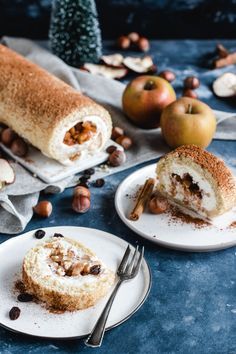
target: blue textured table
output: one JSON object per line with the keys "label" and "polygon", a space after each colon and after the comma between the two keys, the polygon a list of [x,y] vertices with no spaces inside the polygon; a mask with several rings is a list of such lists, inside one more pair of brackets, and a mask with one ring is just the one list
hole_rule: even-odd
{"label": "blue textured table", "polygon": [[[103,345],[100,349],[94,349],[86,348],[82,341],[60,341],[35,339],[11,333],[0,327],[0,353],[70,353],[75,352],[86,353],[91,352],[98,353],[137,353],[144,354],[153,353],[236,354],[236,248],[210,253],[184,253],[165,249],[143,239],[132,232],[119,220],[114,207],[114,196],[119,183],[139,166],[106,178],[106,185],[102,189],[91,188],[92,196],[92,206],[90,211],[83,215],[77,215],[71,211],[71,202],[72,190],[68,189],[62,194],[47,197],[52,201],[54,208],[52,216],[48,219],[44,220],[34,217],[25,230],[60,225],[72,225],[98,228],[115,234],[133,244],[137,241],[146,248],[146,258],[152,270],[153,284],[149,297],[141,309],[130,319],[120,326],[106,333]],[[178,93],[181,89],[181,70],[187,77],[186,70],[193,73],[198,73],[203,85],[199,91],[199,98],[210,104],[214,108],[231,111],[236,111],[236,102],[232,100],[221,100],[214,97],[209,88],[213,78],[218,73],[207,71],[203,64],[203,58],[213,51],[216,41],[165,41],[152,43],[152,52],[160,69],[172,68],[178,75],[175,86]],[[214,141],[209,148],[211,152],[219,154],[229,162],[236,163],[236,141]],[[231,48],[236,48],[236,41],[222,41]],[[1,242],[8,239],[9,235],[0,235]],[[106,46],[108,53],[110,44]]]}

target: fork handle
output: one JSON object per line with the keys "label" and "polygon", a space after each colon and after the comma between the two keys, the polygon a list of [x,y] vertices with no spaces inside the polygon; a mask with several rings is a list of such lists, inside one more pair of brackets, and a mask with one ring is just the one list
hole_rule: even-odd
{"label": "fork handle", "polygon": [[107,320],[109,314],[115,297],[119,289],[122,282],[122,280],[119,280],[116,285],[112,293],[103,310],[94,327],[91,333],[85,341],[85,344],[90,347],[100,347],[104,336],[105,328]]}

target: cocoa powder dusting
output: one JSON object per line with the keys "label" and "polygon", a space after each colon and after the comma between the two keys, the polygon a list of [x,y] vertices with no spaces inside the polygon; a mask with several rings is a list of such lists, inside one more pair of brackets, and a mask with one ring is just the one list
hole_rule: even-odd
{"label": "cocoa powder dusting", "polygon": [[22,294],[26,292],[26,289],[24,283],[20,280],[19,279],[17,280],[16,281],[14,285],[14,290],[20,294]]}
{"label": "cocoa powder dusting", "polygon": [[208,222],[199,218],[195,218],[189,215],[183,213],[177,208],[173,206],[170,206],[169,211],[168,211],[171,217],[171,221],[170,219],[169,223],[170,224],[174,222],[179,222],[187,224],[193,224],[196,228],[200,229],[210,225]]}
{"label": "cocoa powder dusting", "polygon": [[229,227],[232,228],[236,228],[236,221],[235,221],[231,223]]}

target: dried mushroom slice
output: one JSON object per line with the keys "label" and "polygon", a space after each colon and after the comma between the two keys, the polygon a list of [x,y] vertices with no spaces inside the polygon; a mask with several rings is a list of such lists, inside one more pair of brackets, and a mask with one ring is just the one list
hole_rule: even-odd
{"label": "dried mushroom slice", "polygon": [[13,169],[7,160],[3,159],[0,158],[0,189],[4,187],[7,184],[11,184],[14,182],[15,178],[15,174]]}
{"label": "dried mushroom slice", "polygon": [[217,78],[213,83],[213,92],[219,97],[231,97],[236,95],[236,75],[233,73],[227,72],[229,73],[225,73]]}
{"label": "dried mushroom slice", "polygon": [[125,68],[121,68],[109,67],[105,65],[93,64],[89,63],[85,63],[83,67],[83,68],[92,74],[100,75],[107,78],[114,79],[118,79],[122,78],[127,74],[128,70]]}
{"label": "dried mushroom slice", "polygon": [[118,53],[116,54],[109,55],[103,56],[102,55],[101,59],[105,64],[109,66],[118,68],[122,68],[124,67],[123,64],[124,56]]}
{"label": "dried mushroom slice", "polygon": [[135,57],[128,57],[124,58],[123,62],[126,67],[134,72],[142,74],[143,73],[152,73],[156,72],[156,67],[153,62],[152,58],[149,56],[144,56],[143,58]]}

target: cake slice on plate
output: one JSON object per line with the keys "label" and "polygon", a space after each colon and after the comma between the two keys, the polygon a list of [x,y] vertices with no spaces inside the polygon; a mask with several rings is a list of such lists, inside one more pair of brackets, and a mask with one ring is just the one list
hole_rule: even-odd
{"label": "cake slice on plate", "polygon": [[194,145],[185,145],[176,149],[165,156],[158,162],[156,171],[159,182],[157,187],[158,191],[168,199],[170,203],[180,207],[183,211],[188,209],[205,218],[212,218],[220,215],[233,208],[236,203],[236,186],[235,179],[230,170],[223,161],[212,154]]}
{"label": "cake slice on plate", "polygon": [[98,300],[107,294],[114,282],[115,274],[110,270],[106,266],[92,251],[77,241],[64,237],[52,237],[30,249],[27,253],[24,258],[22,270],[22,278],[27,291],[46,304],[50,309],[73,311],[87,308],[94,305]]}

